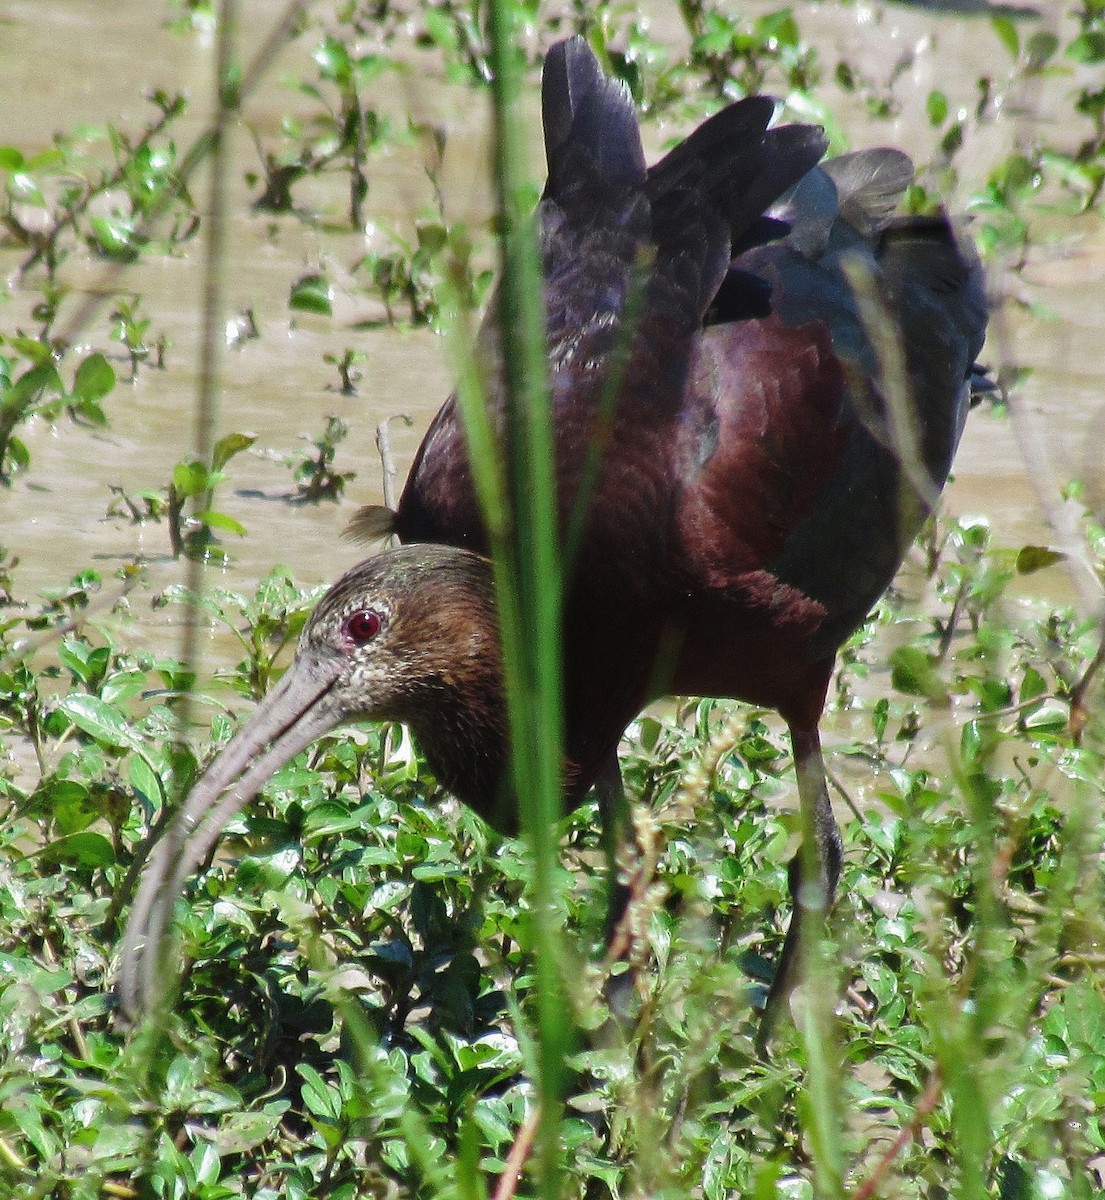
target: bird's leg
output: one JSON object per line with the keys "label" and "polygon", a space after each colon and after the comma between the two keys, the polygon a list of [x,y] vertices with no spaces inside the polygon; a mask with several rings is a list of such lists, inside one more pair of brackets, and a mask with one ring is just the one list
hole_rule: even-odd
{"label": "bird's leg", "polygon": [[[601,823],[601,841],[606,859],[607,877],[606,949],[605,958],[608,972],[619,962],[632,961],[632,938],[630,905],[633,893],[633,862],[629,863],[628,882],[623,882],[621,868],[627,854],[633,854],[633,846],[629,803],[624,787],[617,755],[615,750],[604,760],[595,784]],[[609,1039],[618,1044],[623,1038],[633,1008],[634,972],[631,968],[622,972],[606,974],[602,992],[611,1015]]]}
{"label": "bird's leg", "polygon": [[631,889],[620,881],[619,857],[628,845],[631,834],[629,805],[622,778],[617,754],[614,750],[604,760],[594,786],[600,813],[600,839],[606,861],[607,885],[606,943],[610,948],[617,938],[625,917]]}
{"label": "bird's leg", "polygon": [[833,901],[842,861],[842,842],[829,798],[818,728],[804,729],[791,725],[790,730],[798,787],[803,841],[788,870],[793,908],[782,951],[757,1034],[757,1045],[761,1053],[769,1039],[779,1012],[799,980],[812,938],[817,934]]}

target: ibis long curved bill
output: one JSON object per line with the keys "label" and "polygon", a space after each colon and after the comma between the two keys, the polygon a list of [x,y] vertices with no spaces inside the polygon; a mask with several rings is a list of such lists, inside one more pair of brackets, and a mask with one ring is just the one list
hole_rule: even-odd
{"label": "ibis long curved bill", "polygon": [[175,904],[189,875],[204,861],[227,823],[251,800],[270,777],[302,749],[345,719],[340,707],[334,702],[333,689],[342,665],[340,661],[321,661],[315,656],[301,656],[245,726],[239,731],[196,785],[146,863],[125,935],[119,989],[123,1009],[132,1016],[155,1001],[164,982],[163,961],[167,933]]}

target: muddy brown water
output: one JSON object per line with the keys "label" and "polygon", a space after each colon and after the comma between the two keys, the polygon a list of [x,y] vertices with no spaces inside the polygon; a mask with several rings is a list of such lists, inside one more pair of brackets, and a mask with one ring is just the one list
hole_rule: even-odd
{"label": "muddy brown water", "polygon": [[[430,332],[361,327],[382,315],[380,305],[341,286],[346,270],[370,246],[387,246],[378,230],[392,227],[406,234],[432,195],[418,144],[396,145],[369,159],[368,232],[335,231],[346,202],[346,176],[305,183],[295,194],[321,218],[317,222],[254,213],[244,175],[258,163],[246,125],[271,145],[287,111],[308,117],[313,107],[287,80],[313,77],[309,54],[317,38],[309,33],[284,50],[248,103],[233,145],[230,249],[224,266],[228,320],[251,309],[262,336],[226,347],[217,432],[248,431],[258,435],[254,451],[235,459],[216,506],[245,524],[249,537],[230,540],[231,568],[208,571],[208,582],[246,590],[276,563],[290,564],[301,582],[330,581],[360,556],[338,536],[356,506],[381,500],[381,475],[373,437],[378,422],[396,413],[410,415],[411,428],[395,423],[392,437],[400,484],[426,426],[451,385],[446,345]],[[200,242],[196,239],[171,257],[151,257],[107,283],[103,264],[74,253],[60,273],[77,296],[110,289],[140,296],[154,336],[168,336],[167,369],[143,369],[108,398],[109,429],[90,433],[63,419],[54,430],[40,423],[21,431],[31,451],[32,467],[0,494],[0,542],[20,559],[15,578],[21,596],[62,583],[85,564],[109,572],[138,557],[156,591],[183,578],[184,566],[168,556],[165,526],[106,519],[112,483],[133,490],[162,487],[191,444],[200,324]],[[987,516],[1001,545],[1054,541],[1038,497],[1075,475],[1100,485],[1105,406],[1100,324],[1105,305],[1105,234],[1099,219],[1054,216],[1022,272],[994,275],[995,288],[1033,306],[1004,304],[988,361],[1010,360],[1033,369],[1018,398],[1029,419],[1035,474],[1027,468],[1013,424],[980,411],[970,421],[944,505],[949,514]],[[145,0],[9,0],[0,14],[0,140],[30,154],[49,145],[54,133],[109,122],[135,134],[153,113],[142,94],[151,87],[186,90],[193,103],[188,119],[173,135],[181,147],[202,127],[214,54],[211,37],[166,28],[167,6]],[[888,122],[867,117],[861,99],[827,85],[824,93],[851,145],[898,144],[925,161],[935,142],[923,106],[933,86],[946,91],[953,107],[973,106],[984,63],[1003,101],[998,118],[970,136],[962,196],[1012,147],[1031,135],[1071,144],[1074,136],[1062,126],[1078,76],[1064,75],[1003,92],[1009,61],[984,18],[862,2],[799,8],[802,33],[816,45],[826,77],[842,59],[883,90],[903,62],[894,91],[901,110]],[[385,75],[364,96],[399,124],[408,110],[444,129],[449,139],[440,181],[449,218],[481,225],[490,211],[486,175],[487,113],[483,99],[446,82],[418,58],[404,75]],[[358,472],[341,504],[294,505],[291,472],[274,460],[304,447],[301,436],[319,434],[329,413],[343,418],[351,433],[338,449],[337,468]],[[31,328],[36,276],[19,280],[23,252],[0,237],[0,331]],[[294,280],[321,265],[337,280],[333,319],[290,313],[287,301]],[[160,650],[178,651],[177,631],[141,594],[135,602],[139,637]],[[281,5],[255,0],[243,5],[242,56],[255,53]],[[348,347],[366,354],[357,397],[336,392],[336,371],[322,359]],[[1022,594],[1068,599],[1078,594],[1060,569],[1026,580]],[[676,50],[686,41],[674,6],[651,4],[654,35]],[[112,354],[119,348],[106,337],[108,307],[102,307],[78,339]],[[1060,28],[1060,6],[1044,4],[1019,29]],[[649,122],[644,133],[653,153],[683,129]],[[541,168],[535,82],[525,102],[532,123],[534,171]],[[215,666],[232,648],[214,642],[204,650]],[[327,13],[312,9],[321,33]],[[746,5],[752,14],[776,6]]]}

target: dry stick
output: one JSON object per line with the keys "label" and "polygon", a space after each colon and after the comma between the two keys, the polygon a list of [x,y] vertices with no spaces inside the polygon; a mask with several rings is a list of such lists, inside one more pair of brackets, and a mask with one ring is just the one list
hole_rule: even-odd
{"label": "dry stick", "polygon": [[396,508],[395,495],[395,482],[397,471],[392,454],[390,440],[390,421],[401,419],[408,428],[413,427],[413,418],[407,413],[398,413],[386,418],[377,424],[375,439],[382,466],[382,488],[384,505],[394,512]]}
{"label": "dry stick", "polygon": [[909,1123],[898,1135],[876,1164],[872,1172],[851,1194],[850,1200],[871,1200],[899,1154],[920,1131],[926,1119],[934,1110],[942,1094],[942,1080],[940,1072],[937,1068],[931,1076],[919,1101],[913,1117]]}
{"label": "dry stick", "polygon": [[[219,32],[215,70],[216,115],[209,129],[194,143],[182,172],[182,181],[209,153],[212,157],[203,277],[203,323],[196,418],[194,429],[194,450],[201,461],[210,462],[217,421],[218,382],[223,346],[221,339],[223,299],[222,266],[227,235],[226,206],[228,161],[226,142],[232,110],[239,113],[244,97],[255,85],[288,36],[303,7],[302,0],[293,0],[236,87],[232,86],[233,46],[237,23],[237,0],[223,0],[218,26]],[[188,561],[185,581],[193,602],[187,607],[182,634],[181,661],[194,671],[199,657],[199,600],[204,587],[204,563],[197,558]],[[112,916],[116,915],[125,898],[130,896],[140,869],[168,821],[168,808],[139,851],[112,902]],[[186,741],[191,711],[191,692],[184,694],[178,715],[178,737]],[[96,298],[93,294],[70,325],[79,329],[94,309]],[[160,214],[160,207],[150,214],[150,223]]]}
{"label": "dry stick", "polygon": [[1102,625],[1102,636],[1095,656],[1070,694],[1070,716],[1069,721],[1074,741],[1078,744],[1090,714],[1086,698],[1090,688],[1101,667],[1105,664],[1105,621]]}
{"label": "dry stick", "polygon": [[[211,463],[218,418],[218,390],[222,359],[222,317],[224,301],[223,265],[227,234],[228,155],[226,142],[230,127],[231,112],[240,110],[241,93],[232,89],[233,46],[238,17],[238,0],[223,0],[219,14],[214,83],[216,114],[207,135],[211,151],[211,162],[202,283],[202,323],[197,401],[193,431],[193,451],[200,462]],[[187,560],[185,582],[189,597],[181,634],[181,662],[195,673],[200,656],[200,603],[205,584],[205,562],[197,555]],[[183,694],[177,717],[176,737],[185,744],[191,720],[191,690]],[[172,764],[173,783],[179,783],[175,757]],[[137,856],[144,859],[153,843],[149,838],[144,853]],[[135,875],[130,872],[124,882],[133,886]]]}
{"label": "dry stick", "polygon": [[531,1154],[540,1120],[540,1112],[539,1105],[535,1104],[528,1114],[518,1133],[507,1160],[506,1167],[500,1178],[492,1200],[510,1200],[514,1197],[523,1167]]}
{"label": "dry stick", "polygon": [[956,633],[961,615],[965,606],[968,587],[968,580],[965,575],[961,581],[954,600],[952,611],[945,625],[940,641],[937,658],[937,665],[943,664],[946,660]]}
{"label": "dry stick", "polygon": [[857,821],[862,823],[863,817],[856,802],[835,773],[825,764],[825,776],[827,781],[834,789],[847,806]]}

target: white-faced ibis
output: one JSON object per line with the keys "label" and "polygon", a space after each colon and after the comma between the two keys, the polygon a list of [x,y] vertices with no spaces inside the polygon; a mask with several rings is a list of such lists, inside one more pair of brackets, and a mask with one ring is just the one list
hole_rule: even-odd
{"label": "white-faced ibis", "polygon": [[[613,764],[624,728],[650,700],[671,693],[737,698],[779,711],[790,728],[804,829],[814,834],[816,875],[799,891],[802,855],[791,872],[796,906],[783,956],[792,965],[802,909],[829,903],[839,875],[841,844],[827,789],[817,728],[838,649],[886,588],[947,476],[969,405],[970,380],[987,321],[980,269],[944,217],[896,218],[893,213],[913,174],[907,156],[885,148],[818,163],[825,146],[820,130],[798,125],[768,129],[774,102],[754,96],[720,111],[649,169],[626,89],[603,76],[584,40],[574,39],[551,48],[543,75],[543,116],[549,175],[537,218],[544,273],[560,519],[566,529],[581,488],[588,486],[586,518],[564,594],[565,802],[576,805]],[[428,431],[390,526],[407,546],[379,554],[349,571],[317,605],[290,670],[195,788],[145,869],[126,936],[120,994],[132,1012],[160,990],[158,949],[186,876],[204,859],[224,825],[284,762],[326,730],[355,718],[405,721],[440,782],[498,829],[514,828],[496,617],[484,532],[457,406],[449,400]],[[494,355],[494,302],[481,342]],[[598,473],[585,485],[595,446],[600,447]]]}

